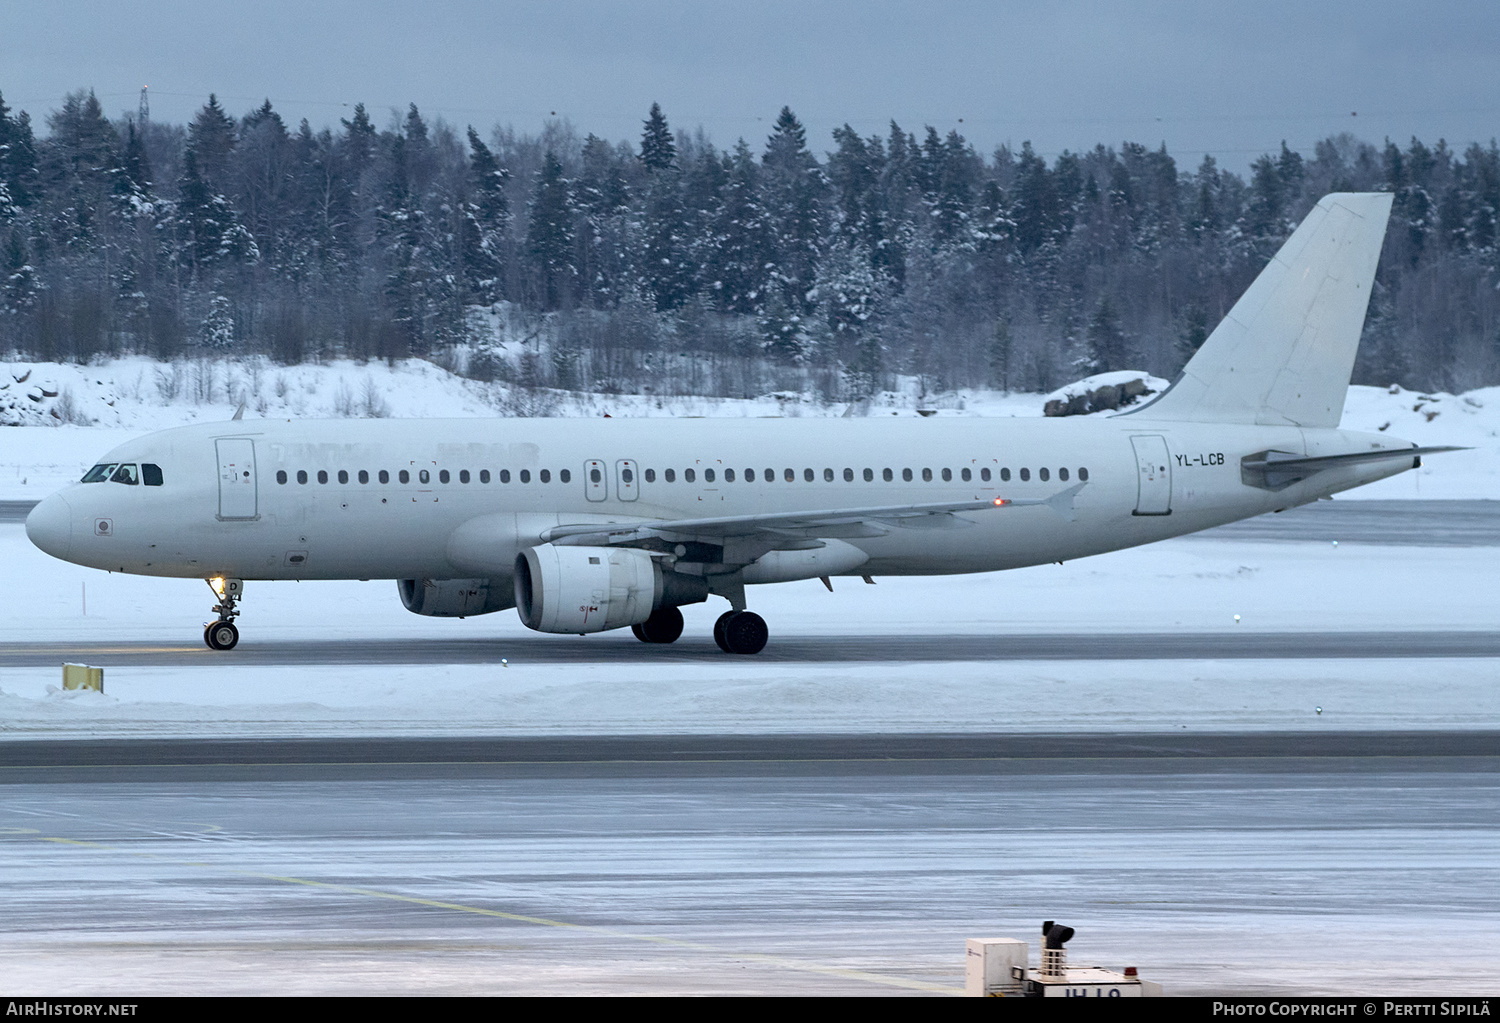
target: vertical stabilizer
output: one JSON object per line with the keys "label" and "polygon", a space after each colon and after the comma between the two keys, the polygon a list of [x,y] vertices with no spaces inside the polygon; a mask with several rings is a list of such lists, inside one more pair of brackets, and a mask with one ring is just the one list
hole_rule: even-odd
{"label": "vertical stabilizer", "polygon": [[1145,419],[1200,421],[1334,428],[1339,424],[1392,203],[1390,193],[1333,193],[1320,201],[1191,359],[1173,385],[1156,400],[1131,413]]}

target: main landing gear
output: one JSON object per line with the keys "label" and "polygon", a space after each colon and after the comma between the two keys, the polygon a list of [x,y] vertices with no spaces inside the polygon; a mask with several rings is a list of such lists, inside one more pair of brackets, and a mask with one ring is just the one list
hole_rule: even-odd
{"label": "main landing gear", "polygon": [[204,629],[204,641],[209,648],[216,650],[229,650],[235,647],[239,639],[239,632],[233,620],[238,614],[236,605],[243,593],[243,581],[239,579],[212,578],[206,581],[220,601],[211,609],[219,616],[217,620],[206,625]]}
{"label": "main landing gear", "polygon": [[684,620],[680,609],[675,606],[664,606],[655,610],[645,622],[630,626],[633,633],[639,640],[647,643],[668,644],[677,640],[683,632]]}
{"label": "main landing gear", "polygon": [[[765,647],[768,639],[768,627],[759,615],[746,610],[731,610],[719,617],[714,626],[714,640],[725,653],[752,655],[758,653]],[[672,605],[657,609],[645,622],[631,626],[633,634],[642,642],[664,644],[675,642],[683,632],[684,622],[680,609]]]}
{"label": "main landing gear", "polygon": [[714,625],[714,637],[717,644],[725,653],[752,655],[760,652],[766,645],[768,638],[768,629],[766,623],[759,615],[747,610],[731,610],[720,616]]}

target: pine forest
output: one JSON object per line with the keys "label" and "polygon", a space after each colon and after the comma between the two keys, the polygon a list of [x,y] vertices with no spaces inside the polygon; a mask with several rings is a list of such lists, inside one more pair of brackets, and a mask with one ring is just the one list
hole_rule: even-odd
{"label": "pine forest", "polygon": [[701,132],[674,131],[658,105],[647,112],[639,139],[610,141],[552,120],[536,136],[427,120],[414,105],[380,128],[361,105],[334,127],[288,126],[269,101],[235,118],[212,95],[187,126],[105,114],[92,92],[74,92],[45,117],[45,130],[0,100],[0,352],[16,358],[81,362],[130,352],[162,359],[263,356],[279,363],[422,358],[471,377],[531,388],[738,397],[787,390],[852,401],[915,379],[924,393],[967,387],[1045,391],[1090,373],[1129,368],[1171,378],[1317,200],[1332,190],[1392,191],[1394,207],[1354,382],[1456,392],[1500,382],[1500,154],[1495,142],[1374,144],[1347,134],[1261,156],[1242,177],[1208,159],[1184,169],[1163,146],[1101,144],[1045,159],[1028,143],[982,155],[957,131],[889,129],[866,137],[845,125],[819,144],[785,107],[767,137],[718,148]]}

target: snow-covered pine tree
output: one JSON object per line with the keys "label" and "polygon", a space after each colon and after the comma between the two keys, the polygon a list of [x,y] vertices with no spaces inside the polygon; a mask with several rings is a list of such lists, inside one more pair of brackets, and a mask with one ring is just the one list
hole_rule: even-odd
{"label": "snow-covered pine tree", "polygon": [[510,213],[506,189],[507,174],[473,127],[469,126],[466,134],[470,149],[469,170],[470,201],[464,208],[462,254],[468,288],[468,300],[486,304],[498,301],[506,294],[504,281]]}
{"label": "snow-covered pine tree", "polygon": [[[807,147],[805,130],[789,107],[782,107],[762,160],[762,188],[774,268],[772,278],[788,317],[769,316],[767,322],[786,323],[812,314],[814,303],[812,296],[824,223],[827,178]],[[780,358],[801,358],[799,335],[777,326],[775,333],[766,335],[767,349]]]}
{"label": "snow-covered pine tree", "polygon": [[528,212],[528,229],[526,247],[535,300],[543,311],[556,310],[571,302],[576,293],[576,269],[573,263],[573,219],[568,186],[561,163],[550,148],[544,155],[541,168],[538,172]]}
{"label": "snow-covered pine tree", "polygon": [[232,303],[226,296],[214,295],[210,302],[208,311],[201,324],[199,332],[199,345],[211,352],[221,354],[229,352],[235,345],[235,325]]}
{"label": "snow-covered pine tree", "polygon": [[755,315],[763,305],[767,288],[767,265],[770,260],[767,223],[760,195],[760,168],[746,141],[740,138],[733,153],[725,158],[727,175],[722,202],[712,228],[713,244],[707,258],[702,284],[721,312],[741,315]]}
{"label": "snow-covered pine tree", "polygon": [[643,128],[640,156],[641,162],[649,172],[661,172],[676,167],[677,148],[666,119],[658,103],[653,102]]}
{"label": "snow-covered pine tree", "polygon": [[1086,357],[1079,368],[1087,375],[1113,371],[1127,368],[1128,354],[1126,337],[1120,326],[1117,313],[1107,295],[1100,302],[1088,326],[1086,334]]}
{"label": "snow-covered pine tree", "polygon": [[198,173],[211,188],[224,190],[229,174],[229,160],[238,140],[234,121],[226,113],[211,92],[208,103],[196,114],[188,129],[188,147],[194,152],[198,167]]}

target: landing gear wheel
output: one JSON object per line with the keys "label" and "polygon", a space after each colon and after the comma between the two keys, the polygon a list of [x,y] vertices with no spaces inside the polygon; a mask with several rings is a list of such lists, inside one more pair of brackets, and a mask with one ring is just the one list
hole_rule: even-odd
{"label": "landing gear wheel", "polygon": [[681,636],[684,626],[684,621],[680,609],[674,606],[665,606],[654,611],[650,617],[644,622],[632,627],[636,636],[644,642],[662,644],[672,643]]}
{"label": "landing gear wheel", "polygon": [[730,653],[748,655],[759,653],[766,645],[768,638],[768,629],[763,619],[758,615],[749,611],[742,611],[732,614],[722,628],[723,639],[720,643],[721,648]]}
{"label": "landing gear wheel", "polygon": [[727,653],[732,652],[727,642],[725,629],[728,623],[738,612],[732,610],[724,613],[716,620],[713,629],[714,640],[721,650]]}
{"label": "landing gear wheel", "polygon": [[204,632],[205,643],[213,650],[229,650],[235,647],[239,639],[238,628],[230,621],[217,621],[206,626]]}

